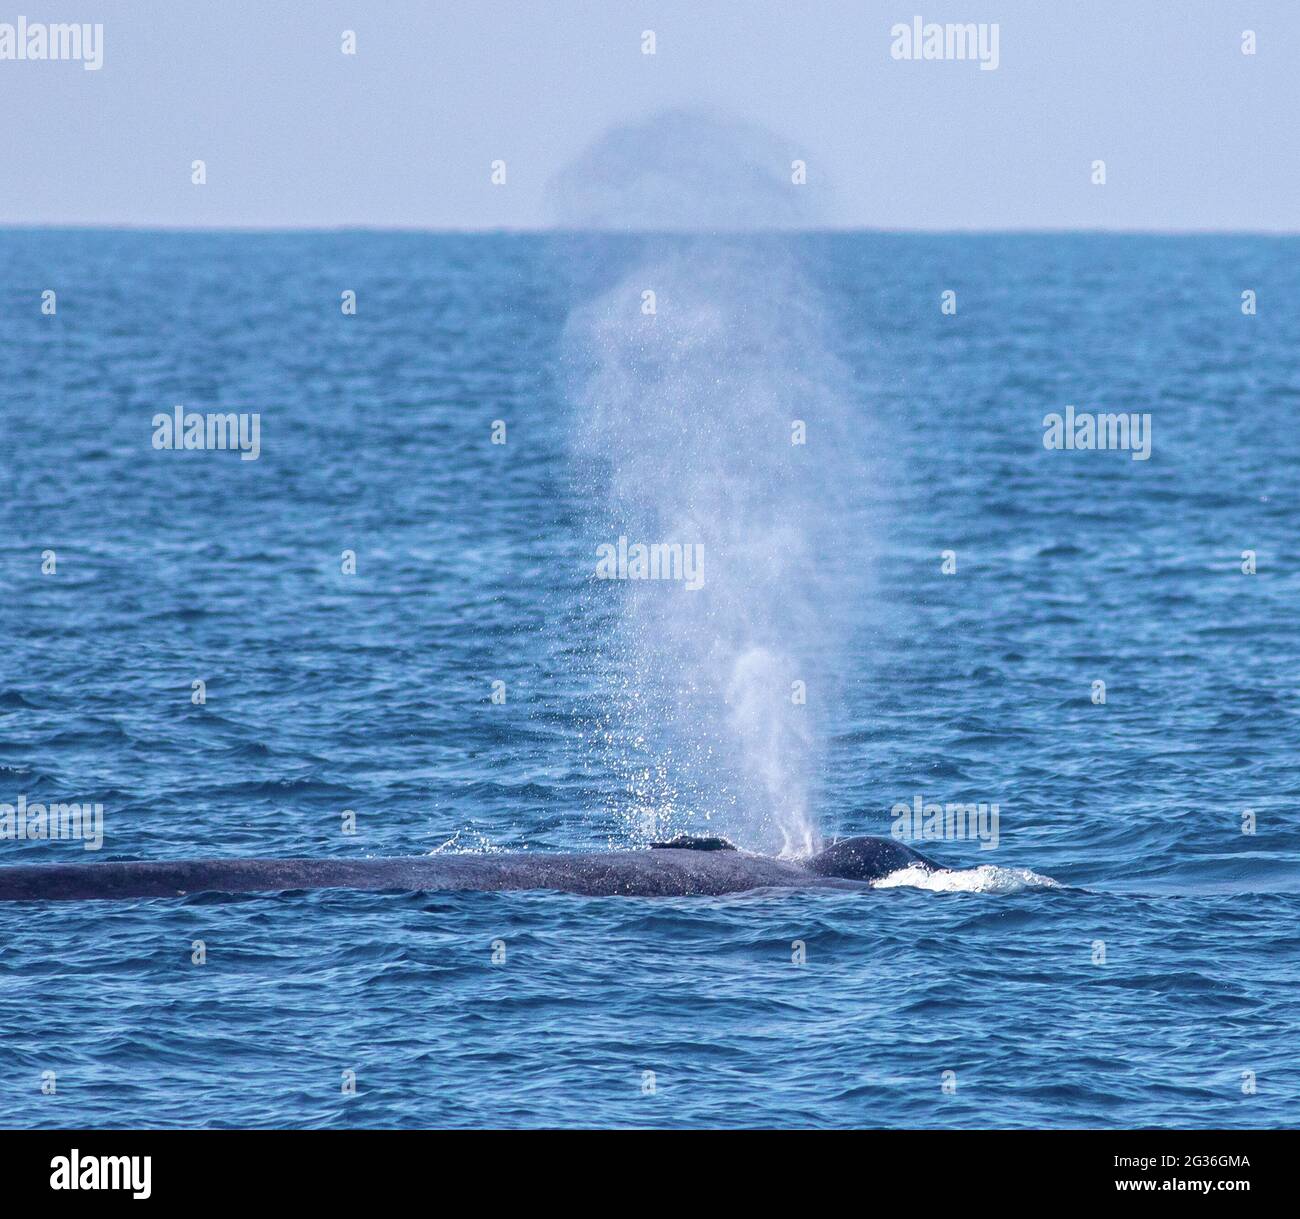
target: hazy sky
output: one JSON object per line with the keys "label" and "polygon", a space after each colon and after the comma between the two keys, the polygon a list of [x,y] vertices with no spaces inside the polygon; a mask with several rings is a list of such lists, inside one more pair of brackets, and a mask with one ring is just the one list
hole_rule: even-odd
{"label": "hazy sky", "polygon": [[[0,223],[198,226],[400,226],[430,228],[532,228],[549,224],[546,183],[603,131],[671,107],[698,105],[767,126],[794,159],[808,162],[808,186],[832,225],[904,228],[1300,229],[1300,0],[784,0],[441,0],[336,3],[332,0],[117,0],[8,0],[0,22],[103,22],[105,63],[95,72],[76,63],[0,61]],[[974,62],[892,60],[890,27],[918,15],[927,21],[999,23],[999,68],[985,72]],[[1258,54],[1241,54],[1242,30],[1257,31]],[[204,159],[209,182],[191,185],[190,164]],[[492,186],[490,165],[506,160],[507,185]],[[1089,181],[1093,159],[1106,161],[1106,186]],[[339,51],[345,28],[357,33],[356,56]],[[643,30],[656,32],[657,54],[641,54]]]}

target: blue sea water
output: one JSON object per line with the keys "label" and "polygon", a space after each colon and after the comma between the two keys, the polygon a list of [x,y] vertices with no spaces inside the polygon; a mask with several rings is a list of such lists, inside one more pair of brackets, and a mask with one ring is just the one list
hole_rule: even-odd
{"label": "blue sea water", "polygon": [[[989,800],[1000,810],[994,851],[960,840],[923,845],[979,890],[753,894],[729,899],[583,898],[555,893],[380,894],[339,891],[0,908],[0,1121],[6,1126],[1293,1126],[1300,1115],[1300,242],[1289,237],[807,235],[751,239],[726,255],[727,281],[661,238],[650,262],[694,294],[667,393],[623,333],[582,319],[646,263],[646,244],[628,237],[0,232],[0,800],[102,800],[106,842],[96,855],[78,843],[0,841],[0,862],[625,847],[648,834],[720,825],[744,846],[771,844],[772,816],[747,822],[743,782],[823,835],[890,833],[892,805]],[[710,612],[682,619],[680,587],[638,590],[593,582],[594,550],[630,518],[666,520],[686,446],[662,454],[658,409],[744,431],[747,406],[811,422],[800,485],[815,487],[814,587],[760,581],[743,612],[705,589],[719,638],[795,636],[793,652],[834,680],[810,683],[808,733],[766,736],[763,706],[746,715],[667,691],[709,650]],[[1043,418],[1072,406],[1150,413],[1151,459],[1047,449]],[[156,451],[152,417],[177,405],[261,414],[261,454]],[[768,483],[746,459],[717,471],[726,503],[754,505]],[[700,761],[733,740],[771,765],[741,781]],[[981,867],[1053,877],[1061,887],[978,882]],[[834,389],[764,356],[797,345]],[[618,401],[616,420],[593,423],[591,395]]]}

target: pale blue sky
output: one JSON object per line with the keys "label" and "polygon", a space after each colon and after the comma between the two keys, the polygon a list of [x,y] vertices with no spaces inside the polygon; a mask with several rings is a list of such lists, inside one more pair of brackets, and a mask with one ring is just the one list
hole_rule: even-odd
{"label": "pale blue sky", "polygon": [[[809,186],[831,226],[900,228],[1300,229],[1300,0],[784,0],[585,0],[267,1],[211,0],[14,0],[0,20],[104,22],[104,68],[94,73],[70,63],[0,62],[0,224],[100,224],[185,227],[394,226],[425,228],[534,228],[548,224],[546,184],[604,130],[672,106],[699,105],[764,125],[808,165]],[[1001,67],[988,72],[969,62],[898,62],[890,58],[890,27],[920,14],[926,21],[999,22]],[[189,165],[197,157],[208,163],[208,185],[191,186]],[[500,157],[509,165],[505,188],[489,183],[490,163]],[[1239,38],[1246,27],[1258,31],[1259,54],[1243,56]],[[1107,162],[1108,184],[1094,187],[1088,174],[1096,157]],[[340,31],[357,30],[358,55],[340,54]],[[641,55],[644,29],[657,32],[657,55]]]}

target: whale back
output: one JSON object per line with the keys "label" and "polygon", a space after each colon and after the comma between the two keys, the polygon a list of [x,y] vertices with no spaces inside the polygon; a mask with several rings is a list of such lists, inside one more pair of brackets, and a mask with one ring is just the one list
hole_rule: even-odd
{"label": "whale back", "polygon": [[812,858],[806,866],[809,871],[819,875],[857,881],[874,881],[911,866],[919,866],[930,871],[938,870],[942,866],[902,843],[891,839],[863,836],[839,841]]}
{"label": "whale back", "polygon": [[328,888],[399,891],[551,889],[592,896],[717,896],[763,888],[788,888],[848,881],[871,881],[917,863],[931,871],[939,866],[899,842],[876,838],[854,838],[837,843],[807,861],[781,860],[741,852],[724,839],[678,837],[645,851],[472,853],[398,857],[294,859],[236,858],[0,866],[0,901],[119,899],[186,896],[195,893],[279,892]]}

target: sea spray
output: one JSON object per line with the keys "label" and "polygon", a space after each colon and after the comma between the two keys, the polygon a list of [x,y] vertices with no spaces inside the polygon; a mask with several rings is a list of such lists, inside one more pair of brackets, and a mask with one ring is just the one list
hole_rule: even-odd
{"label": "sea spray", "polygon": [[[637,237],[618,281],[572,311],[563,343],[572,383],[574,460],[592,507],[583,525],[592,574],[584,615],[598,674],[590,726],[593,766],[613,772],[617,805],[634,841],[691,830],[722,833],[753,849],[799,855],[815,849],[818,839],[812,807],[821,733],[845,661],[847,609],[861,596],[870,536],[859,509],[866,481],[864,422],[851,400],[846,370],[831,352],[823,314],[797,236],[755,232],[778,200],[772,227],[787,228],[792,213],[778,158],[764,165],[744,129],[695,119],[701,143],[712,150],[712,180],[702,180],[688,140],[693,121],[678,112],[666,121],[609,136],[579,162],[586,176],[569,171],[565,189],[571,223],[615,227],[620,205],[639,199],[635,183],[619,179],[615,169],[642,176],[660,201],[661,233]],[[704,578],[692,590],[673,580],[597,580],[597,555],[619,542],[699,548]],[[587,249],[608,259],[608,240],[594,240]],[[613,169],[601,159],[600,148],[612,149]]]}

